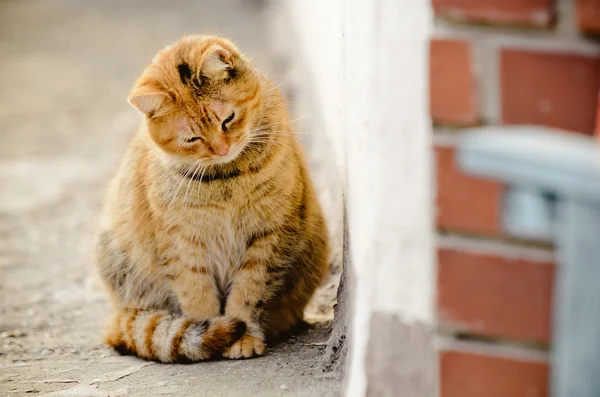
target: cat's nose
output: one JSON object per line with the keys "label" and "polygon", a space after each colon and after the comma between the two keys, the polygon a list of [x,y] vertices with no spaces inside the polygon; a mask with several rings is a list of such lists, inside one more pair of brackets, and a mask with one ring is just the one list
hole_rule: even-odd
{"label": "cat's nose", "polygon": [[213,144],[213,149],[216,154],[220,156],[225,156],[228,154],[229,150],[229,146],[227,143],[223,142],[222,142],[214,145]]}

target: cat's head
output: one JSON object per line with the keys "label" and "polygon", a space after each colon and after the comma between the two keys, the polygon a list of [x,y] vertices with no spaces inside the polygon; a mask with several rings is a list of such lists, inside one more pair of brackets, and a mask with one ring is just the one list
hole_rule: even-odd
{"label": "cat's head", "polygon": [[260,116],[262,97],[258,75],[249,62],[229,40],[214,36],[197,36],[185,37],[161,51],[138,79],[128,99],[130,104],[146,115],[148,132],[155,143],[166,152],[186,162],[226,163],[236,158],[250,140],[251,130]]}

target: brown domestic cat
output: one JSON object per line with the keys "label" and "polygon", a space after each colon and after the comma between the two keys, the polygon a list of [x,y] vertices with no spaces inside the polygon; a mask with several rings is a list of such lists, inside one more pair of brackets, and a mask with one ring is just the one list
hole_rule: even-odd
{"label": "brown domestic cat", "polygon": [[278,89],[228,40],[214,36],[187,36],[161,51],[138,79],[128,101],[145,115],[144,122],[135,135],[111,185],[98,233],[96,261],[98,272],[111,297],[115,312],[107,327],[106,342],[118,350],[161,362],[196,361],[219,357],[238,358],[264,354],[266,341],[277,337],[301,320],[306,304],[327,273],[328,244],[325,222],[310,179],[302,150],[291,127],[284,101]]}

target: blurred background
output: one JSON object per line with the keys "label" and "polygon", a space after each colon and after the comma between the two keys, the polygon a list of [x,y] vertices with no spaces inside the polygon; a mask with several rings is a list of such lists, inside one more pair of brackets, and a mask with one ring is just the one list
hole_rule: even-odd
{"label": "blurred background", "polygon": [[[437,308],[441,333],[453,336],[440,352],[440,395],[445,396],[597,396],[600,385],[592,380],[598,372],[600,328],[582,318],[595,319],[599,302],[592,286],[587,290],[585,279],[597,274],[599,253],[594,253],[588,224],[597,224],[597,218],[586,213],[575,224],[565,208],[582,193],[582,186],[566,188],[565,181],[582,176],[582,184],[595,185],[599,155],[594,135],[600,134],[598,98],[600,83],[600,0],[533,0],[497,1],[431,0],[435,16],[434,35],[430,44],[430,114],[434,125],[433,136],[436,164],[438,249]],[[494,140],[462,139],[465,127],[497,132]],[[480,150],[483,154],[476,165],[467,158]],[[595,207],[598,198],[581,200]],[[503,164],[492,164],[496,154]]]}

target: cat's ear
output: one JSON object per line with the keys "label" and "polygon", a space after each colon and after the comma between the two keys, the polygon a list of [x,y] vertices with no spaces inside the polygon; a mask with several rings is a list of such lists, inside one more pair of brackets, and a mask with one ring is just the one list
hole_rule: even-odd
{"label": "cat's ear", "polygon": [[213,45],[206,52],[202,61],[202,67],[201,65],[202,74],[208,77],[218,77],[228,70],[234,69],[235,65],[233,56],[229,51],[218,45]]}
{"label": "cat's ear", "polygon": [[149,88],[143,87],[136,87],[128,97],[128,101],[130,104],[141,112],[148,116],[157,112],[157,110],[161,107],[163,102],[167,96],[163,93]]}

